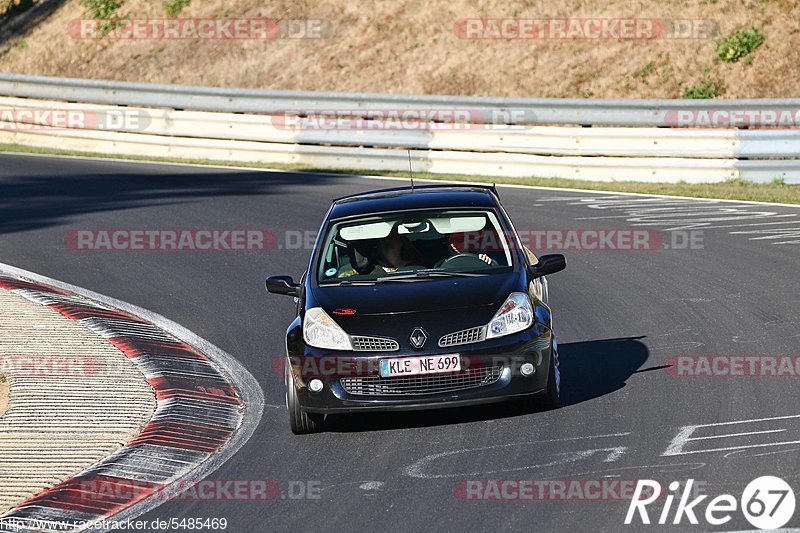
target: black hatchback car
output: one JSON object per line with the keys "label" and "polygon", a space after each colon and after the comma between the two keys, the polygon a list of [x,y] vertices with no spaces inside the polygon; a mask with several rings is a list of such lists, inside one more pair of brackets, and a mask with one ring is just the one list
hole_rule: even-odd
{"label": "black hatchback car", "polygon": [[537,258],[522,244],[493,187],[436,185],[382,190],[335,199],[321,227],[307,269],[299,283],[288,276],[271,276],[266,283],[268,292],[296,297],[297,315],[286,332],[286,398],[291,428],[295,434],[321,431],[326,414],[379,410],[404,410],[462,406],[518,398],[551,408],[558,405],[561,387],[556,339],[552,329],[545,276],[566,268],[564,255],[554,254]]}

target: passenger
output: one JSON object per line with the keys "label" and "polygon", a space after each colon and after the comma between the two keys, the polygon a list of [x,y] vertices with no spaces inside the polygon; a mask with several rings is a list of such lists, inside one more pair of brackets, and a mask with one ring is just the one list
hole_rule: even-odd
{"label": "passenger", "polygon": [[411,242],[407,237],[400,235],[395,227],[388,236],[380,240],[379,247],[380,254],[383,264],[376,267],[375,272],[379,273],[384,272],[396,272],[400,267],[411,266],[418,266],[423,267],[423,256]]}

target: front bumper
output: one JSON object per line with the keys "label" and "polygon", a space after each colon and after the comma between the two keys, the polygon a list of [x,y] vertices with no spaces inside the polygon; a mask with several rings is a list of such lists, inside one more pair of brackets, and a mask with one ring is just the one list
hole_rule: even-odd
{"label": "front bumper", "polygon": [[[523,332],[492,341],[439,349],[431,352],[377,354],[364,352],[326,353],[288,354],[301,409],[311,413],[348,413],[369,410],[382,411],[431,409],[463,406],[503,401],[511,397],[534,394],[546,390],[548,372],[552,357],[552,334],[548,328],[532,328]],[[348,393],[342,383],[342,377],[377,376],[378,360],[387,358],[458,353],[468,368],[500,367],[499,378],[488,384],[444,392],[404,394],[370,395]],[[320,392],[312,392],[307,385],[312,379],[320,379],[324,385]],[[519,368],[525,363],[531,363],[535,370],[532,375],[523,376]]]}

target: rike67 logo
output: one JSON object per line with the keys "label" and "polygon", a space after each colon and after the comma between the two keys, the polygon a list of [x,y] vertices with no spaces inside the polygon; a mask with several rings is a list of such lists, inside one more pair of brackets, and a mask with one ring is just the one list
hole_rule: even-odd
{"label": "rike67 logo", "polygon": [[[719,526],[730,522],[737,511],[741,512],[750,524],[759,529],[770,530],[781,528],[790,521],[794,514],[796,502],[794,493],[790,485],[780,478],[772,476],[763,476],[751,481],[743,491],[740,501],[730,494],[723,494],[705,502],[709,495],[700,495],[692,500],[694,479],[689,479],[681,491],[681,484],[677,480],[670,483],[659,512],[660,504],[654,505],[662,496],[662,487],[659,482],[652,480],[639,480],[625,519],[625,524],[629,525],[640,522],[647,525],[654,522],[661,525],[700,524],[698,517],[703,518],[708,525]],[[651,518],[650,512],[655,512]],[[674,506],[677,496],[678,502]]]}

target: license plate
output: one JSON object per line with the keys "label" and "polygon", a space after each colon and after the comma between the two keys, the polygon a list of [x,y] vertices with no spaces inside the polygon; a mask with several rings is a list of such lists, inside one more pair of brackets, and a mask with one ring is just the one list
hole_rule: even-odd
{"label": "license plate", "polygon": [[461,371],[460,355],[456,354],[451,354],[447,355],[439,355],[385,359],[379,361],[379,371],[381,377],[391,377],[413,375],[420,375]]}

